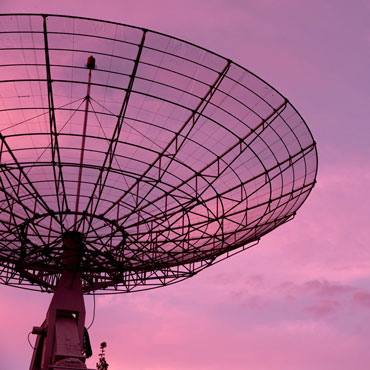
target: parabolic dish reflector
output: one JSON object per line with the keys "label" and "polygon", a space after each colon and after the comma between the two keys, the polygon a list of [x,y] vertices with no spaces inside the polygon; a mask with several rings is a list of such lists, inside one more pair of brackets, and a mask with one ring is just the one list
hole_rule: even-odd
{"label": "parabolic dish reflector", "polygon": [[63,269],[62,235],[68,231],[78,231],[84,235],[84,252],[81,258],[80,271],[84,292],[113,293],[148,289],[169,284],[186,278],[214,263],[254,244],[265,234],[291,219],[308,196],[315,182],[317,167],[316,145],[304,120],[286,98],[257,76],[227,59],[195,45],[160,33],[121,24],[67,16],[19,15],[2,15],[0,19],[0,273],[2,283],[36,290],[53,291]]}

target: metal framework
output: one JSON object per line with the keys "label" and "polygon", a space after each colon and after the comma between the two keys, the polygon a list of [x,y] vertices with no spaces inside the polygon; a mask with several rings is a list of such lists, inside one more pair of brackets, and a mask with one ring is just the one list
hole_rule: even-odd
{"label": "metal framework", "polygon": [[83,292],[111,293],[128,292],[164,286],[187,278],[216,262],[253,245],[265,234],[291,219],[314,187],[317,170],[316,145],[305,122],[289,101],[268,84],[246,69],[210,51],[170,36],[131,26],[76,17],[28,14],[30,15],[0,15],[0,283],[30,289],[54,292],[65,266],[62,236],[71,231],[82,233],[84,239],[79,268]]}

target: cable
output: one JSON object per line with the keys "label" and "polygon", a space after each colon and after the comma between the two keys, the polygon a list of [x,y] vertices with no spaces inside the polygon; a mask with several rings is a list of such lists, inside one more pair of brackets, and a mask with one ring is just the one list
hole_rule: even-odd
{"label": "cable", "polygon": [[27,337],[29,345],[30,345],[32,349],[36,349],[35,348],[32,344],[30,340],[30,334],[32,334],[32,332],[29,332]]}
{"label": "cable", "polygon": [[95,309],[96,305],[95,298],[95,294],[93,291],[93,315],[92,320],[90,324],[86,329],[89,330],[92,325],[93,325],[95,317]]}

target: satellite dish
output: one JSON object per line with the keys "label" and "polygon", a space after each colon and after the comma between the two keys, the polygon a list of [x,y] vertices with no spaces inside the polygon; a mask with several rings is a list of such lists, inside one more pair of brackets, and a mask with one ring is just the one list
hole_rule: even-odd
{"label": "satellite dish", "polygon": [[[61,369],[67,366],[86,368],[82,345],[84,334],[84,308],[82,294],[126,293],[168,285],[190,277],[201,270],[257,243],[263,235],[292,219],[313,188],[317,171],[316,144],[304,120],[286,98],[253,73],[227,59],[205,49],[170,36],[136,27],[92,19],[54,15],[19,14],[1,16],[0,29],[0,234],[0,282],[7,285],[55,293],[44,324],[34,330],[38,340],[30,369]],[[67,353],[64,346],[66,327],[75,329],[75,348]],[[64,307],[67,295],[74,304]]]}

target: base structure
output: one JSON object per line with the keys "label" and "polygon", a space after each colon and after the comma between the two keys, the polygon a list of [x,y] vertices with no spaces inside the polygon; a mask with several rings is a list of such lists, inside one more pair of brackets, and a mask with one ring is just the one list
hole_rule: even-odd
{"label": "base structure", "polygon": [[30,370],[86,370],[85,359],[92,355],[88,335],[84,325],[85,323],[85,308],[81,283],[79,267],[81,257],[83,249],[82,234],[75,231],[65,233],[63,237],[63,260],[64,270],[58,283],[47,313],[45,321],[40,327],[34,327],[32,333],[37,335],[37,337],[30,367]]}

